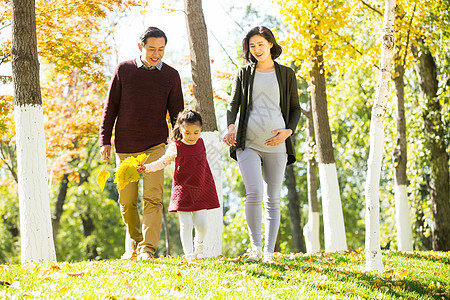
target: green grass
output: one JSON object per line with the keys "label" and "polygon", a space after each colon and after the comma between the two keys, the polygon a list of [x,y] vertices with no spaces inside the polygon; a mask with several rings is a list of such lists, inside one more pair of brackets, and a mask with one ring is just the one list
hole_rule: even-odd
{"label": "green grass", "polygon": [[409,253],[389,251],[383,251],[384,273],[364,271],[365,263],[364,253],[358,249],[341,253],[317,253],[312,255],[296,254],[284,255],[276,254],[276,264],[246,263],[244,257],[207,259],[188,262],[179,258],[159,258],[148,262],[117,260],[110,260],[75,263],[32,263],[21,265],[0,265],[0,299],[203,299],[450,299],[450,252],[417,252]]}

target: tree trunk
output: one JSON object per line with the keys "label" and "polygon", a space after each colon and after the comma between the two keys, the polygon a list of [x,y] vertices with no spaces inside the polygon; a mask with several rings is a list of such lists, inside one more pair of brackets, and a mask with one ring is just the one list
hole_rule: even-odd
{"label": "tree trunk", "polygon": [[418,228],[418,234],[422,243],[423,247],[427,250],[432,250],[432,235],[426,235],[426,231],[429,226],[426,221],[427,221],[427,216],[426,218],[422,210],[418,210],[416,214],[416,221],[415,219],[416,228]]}
{"label": "tree trunk", "polygon": [[450,251],[450,201],[449,164],[449,156],[446,149],[444,125],[442,120],[441,105],[437,96],[438,87],[437,68],[433,56],[424,45],[420,50],[414,47],[413,52],[416,62],[415,67],[419,82],[420,89],[424,96],[425,105],[422,115],[424,121],[425,141],[425,146],[429,152],[429,172],[430,176],[429,187],[433,217],[432,248],[437,251]]}
{"label": "tree trunk", "polygon": [[170,236],[168,226],[168,222],[166,213],[164,203],[163,206],[163,221],[165,234],[166,252],[166,256],[170,256],[171,254],[171,247]]}
{"label": "tree trunk", "polygon": [[203,130],[212,132],[217,130],[216,120],[213,99],[213,92],[212,88],[208,42],[207,31],[203,13],[201,0],[185,0],[185,6],[187,30],[190,50],[193,87],[193,93],[196,101],[195,110],[201,114],[203,119]]}
{"label": "tree trunk", "polygon": [[222,178],[222,168],[220,158],[220,153],[222,149],[221,138],[217,128],[213,98],[207,30],[203,13],[201,0],[185,0],[184,3],[189,44],[190,49],[193,86],[193,92],[195,100],[195,109],[202,115],[203,121],[203,128],[202,137],[205,142],[208,162],[214,179],[220,204],[219,208],[208,211],[208,232],[205,238],[204,245],[204,251],[205,257],[214,257],[222,254],[223,211]]}
{"label": "tree trunk", "polygon": [[397,56],[394,60],[396,65],[395,70],[394,82],[396,91],[397,105],[397,144],[394,150],[393,156],[394,162],[395,188],[395,217],[397,228],[397,245],[399,251],[413,251],[413,245],[411,224],[410,209],[408,202],[407,191],[407,176],[406,172],[407,162],[407,150],[406,127],[405,109],[404,102],[404,66],[401,61],[401,57]]}
{"label": "tree trunk", "polygon": [[[95,225],[91,215],[89,211],[91,209],[88,207],[84,215],[81,215],[82,224],[83,228],[84,236],[85,238],[89,237],[93,233],[95,229]],[[98,255],[97,248],[96,244],[89,241],[87,245],[86,246],[86,253],[88,260],[93,260],[97,259]]]}
{"label": "tree trunk", "polygon": [[[287,195],[288,201],[288,208],[293,241],[294,245],[294,252],[305,252],[305,246],[302,227],[301,224],[300,206],[298,194],[296,187],[296,177],[293,164],[291,164],[286,167],[285,176],[285,183],[288,191]],[[294,136],[291,137],[294,138]]]}
{"label": "tree trunk", "polygon": [[55,241],[58,233],[60,222],[61,217],[63,212],[63,207],[66,199],[68,187],[68,182],[69,184],[68,178],[69,174],[64,174],[62,179],[61,181],[60,188],[55,206],[55,212],[52,218],[53,236],[53,238]]}
{"label": "tree trunk", "polygon": [[370,148],[365,191],[366,201],[366,239],[365,243],[366,257],[366,269],[370,271],[374,270],[382,272],[384,269],[381,255],[380,234],[379,211],[379,187],[384,141],[384,116],[389,94],[389,86],[391,78],[392,60],[395,44],[394,25],[396,0],[386,0],[385,5],[381,51],[380,69],[376,94],[374,104],[372,108],[370,132]]}
{"label": "tree trunk", "polygon": [[43,262],[56,261],[55,251],[51,223],[51,217],[46,168],[46,159],[43,114],[39,77],[39,65],[37,51],[35,9],[35,1],[25,0],[12,0],[12,68],[14,92],[16,143],[17,149],[18,185],[20,214],[21,246],[21,263],[32,261]]}
{"label": "tree trunk", "polygon": [[[308,221],[304,228],[305,241],[307,253],[314,253],[320,251],[319,226],[320,228],[320,215],[317,196],[318,185],[317,170],[317,163],[315,158],[316,146],[314,134],[314,127],[313,120],[311,115],[307,115],[308,141],[308,152],[306,157],[307,161],[307,177],[308,199],[309,212],[308,215]],[[311,111],[311,97],[308,98],[308,107],[310,113]]]}
{"label": "tree trunk", "polygon": [[321,185],[324,224],[325,246],[325,250],[328,252],[343,250],[347,249],[345,230],[337,175],[330,129],[327,108],[326,84],[325,79],[321,41],[317,40],[314,50],[316,54],[310,74],[311,76],[311,103],[315,134],[317,141],[319,161],[319,173]]}

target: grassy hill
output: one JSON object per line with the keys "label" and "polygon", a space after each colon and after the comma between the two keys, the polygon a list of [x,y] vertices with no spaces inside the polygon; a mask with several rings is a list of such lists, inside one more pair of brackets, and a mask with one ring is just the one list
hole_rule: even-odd
{"label": "grassy hill", "polygon": [[340,253],[292,254],[283,255],[276,253],[276,260],[275,264],[245,263],[244,257],[230,258],[218,258],[192,261],[171,257],[163,257],[147,262],[120,260],[112,260],[71,263],[64,262],[43,264],[31,263],[20,265],[0,265],[0,299],[450,299],[450,252],[417,252],[409,253],[389,251],[383,251],[384,273],[368,272],[364,271],[365,261],[364,252],[358,249]]}

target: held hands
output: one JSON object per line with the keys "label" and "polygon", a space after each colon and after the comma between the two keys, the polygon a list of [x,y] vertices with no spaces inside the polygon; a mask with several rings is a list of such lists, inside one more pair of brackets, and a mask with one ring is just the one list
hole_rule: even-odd
{"label": "held hands", "polygon": [[223,142],[227,144],[229,146],[235,146],[236,144],[236,129],[234,124],[230,124],[228,127],[228,132],[223,138]]}
{"label": "held hands", "polygon": [[276,146],[282,143],[293,133],[291,129],[280,129],[272,131],[273,134],[277,134],[275,136],[267,140],[266,141],[266,145],[271,146]]}

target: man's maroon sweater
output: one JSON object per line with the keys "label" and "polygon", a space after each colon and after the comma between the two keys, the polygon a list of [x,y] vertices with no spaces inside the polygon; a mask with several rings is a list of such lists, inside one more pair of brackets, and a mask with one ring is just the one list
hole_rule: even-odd
{"label": "man's maroon sweater", "polygon": [[167,111],[174,126],[178,114],[184,107],[180,76],[175,69],[163,63],[161,70],[150,70],[137,67],[135,59],[121,62],[115,69],[107,97],[100,127],[100,146],[111,145],[112,130],[115,123],[115,149],[117,153],[134,153],[143,151],[151,147],[167,141],[168,135],[168,129],[166,119]]}

